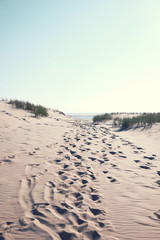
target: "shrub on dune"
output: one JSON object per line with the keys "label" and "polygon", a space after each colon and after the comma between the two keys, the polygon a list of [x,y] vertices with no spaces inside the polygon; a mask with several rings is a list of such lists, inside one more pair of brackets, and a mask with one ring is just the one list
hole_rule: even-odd
{"label": "shrub on dune", "polygon": [[125,129],[130,127],[131,126],[131,122],[129,118],[126,118],[122,119],[122,128]]}
{"label": "shrub on dune", "polygon": [[34,104],[32,104],[28,102],[26,102],[26,110],[34,111],[34,107],[35,108]]}
{"label": "shrub on dune", "polygon": [[100,122],[108,120],[111,120],[112,118],[112,116],[110,114],[106,113],[105,114],[97,115],[93,117],[93,122]]}
{"label": "shrub on dune", "polygon": [[121,118],[115,118],[113,122],[113,126],[117,126],[123,128],[121,129],[125,129],[135,126],[135,127],[137,126],[141,126],[145,127],[145,126],[154,124],[155,123],[160,123],[160,113],[143,113],[143,114],[136,117],[129,118],[125,118],[119,119]]}
{"label": "shrub on dune", "polygon": [[40,105],[35,105],[29,102],[27,102],[16,100],[10,100],[9,103],[10,104],[14,105],[16,108],[21,109],[27,110],[33,112],[35,115],[35,117],[43,116],[46,117],[48,116],[47,108],[44,107]]}
{"label": "shrub on dune", "polygon": [[34,112],[36,117],[40,116],[44,116],[47,117],[48,115],[47,109],[44,107],[40,105],[36,106],[35,105]]}

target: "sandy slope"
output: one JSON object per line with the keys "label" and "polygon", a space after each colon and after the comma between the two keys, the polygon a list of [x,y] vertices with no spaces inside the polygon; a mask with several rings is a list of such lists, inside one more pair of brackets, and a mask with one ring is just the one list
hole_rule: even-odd
{"label": "sandy slope", "polygon": [[160,157],[159,142],[160,129],[158,125],[149,130],[143,131],[139,130],[120,132],[105,124],[94,125],[89,121],[78,121],[54,112],[50,111],[50,118],[43,118],[39,119],[33,118],[31,114],[21,110],[17,110],[1,101],[0,106],[0,149],[1,153],[0,160],[0,240],[41,239],[67,240],[78,239],[133,240],[160,239],[160,196],[159,192],[160,182]]}

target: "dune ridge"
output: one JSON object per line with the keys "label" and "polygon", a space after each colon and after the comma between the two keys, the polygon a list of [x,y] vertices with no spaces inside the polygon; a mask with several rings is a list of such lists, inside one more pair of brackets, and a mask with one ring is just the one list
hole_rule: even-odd
{"label": "dune ridge", "polygon": [[128,240],[159,239],[160,233],[159,193],[160,181],[160,163],[159,140],[160,126],[156,125],[151,129],[144,132],[139,130],[120,132],[105,123],[95,124],[91,121],[75,120],[71,118],[50,110],[48,118],[35,119],[32,113],[15,109],[4,102],[0,102],[0,148],[1,152],[0,167],[0,240],[23,239],[72,240],[77,239],[92,240],[96,239],[111,240]]}

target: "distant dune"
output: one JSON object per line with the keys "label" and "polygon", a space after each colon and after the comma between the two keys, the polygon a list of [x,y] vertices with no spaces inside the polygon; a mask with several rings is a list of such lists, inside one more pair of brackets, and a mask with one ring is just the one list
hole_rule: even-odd
{"label": "distant dune", "polygon": [[160,124],[155,124],[150,128],[141,128],[119,131],[110,124],[103,123],[93,124],[92,120],[77,120],[53,110],[48,111],[48,117],[35,118],[32,112],[16,109],[5,101],[0,101],[0,108],[0,182],[0,240],[78,240],[95,240],[99,239],[106,240],[160,240],[160,234],[160,160]]}

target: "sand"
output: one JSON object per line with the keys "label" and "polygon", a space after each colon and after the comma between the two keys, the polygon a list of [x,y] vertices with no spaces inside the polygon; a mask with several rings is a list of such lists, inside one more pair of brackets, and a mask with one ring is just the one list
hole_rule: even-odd
{"label": "sand", "polygon": [[4,101],[0,101],[0,108],[0,202],[0,240],[26,240],[30,239],[51,240],[97,239],[112,240],[156,240],[160,239],[160,159],[160,125],[155,125],[149,129],[138,129],[121,132],[106,123],[94,124],[89,120],[75,120],[71,118],[50,110],[50,117],[37,119],[29,112],[15,109]]}

